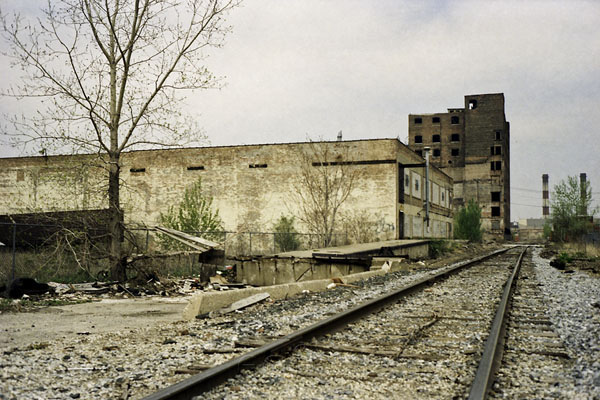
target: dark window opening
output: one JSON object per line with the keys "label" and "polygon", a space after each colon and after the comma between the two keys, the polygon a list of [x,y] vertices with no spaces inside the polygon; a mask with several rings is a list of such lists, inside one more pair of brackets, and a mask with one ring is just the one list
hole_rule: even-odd
{"label": "dark window opening", "polygon": [[146,171],[146,169],[144,168],[130,168],[130,172],[133,173],[141,173]]}
{"label": "dark window opening", "polygon": [[494,146],[491,146],[490,149],[490,155],[494,155]]}
{"label": "dark window opening", "polygon": [[405,186],[408,188],[410,185],[410,178],[408,174],[406,175],[405,176]]}
{"label": "dark window opening", "polygon": [[496,202],[500,202],[501,196],[501,192],[491,192],[491,201]]}
{"label": "dark window opening", "polygon": [[415,150],[415,153],[421,157],[423,156],[422,150]]}
{"label": "dark window opening", "polygon": [[496,131],[495,134],[495,140],[499,141],[502,138],[501,131]]}
{"label": "dark window opening", "polygon": [[502,167],[501,162],[502,161],[493,161],[489,164],[491,164],[491,170],[494,171],[500,171]]}
{"label": "dark window opening", "polygon": [[435,157],[439,157],[440,155],[440,149],[434,149],[433,152],[433,156]]}
{"label": "dark window opening", "polygon": [[468,106],[469,110],[473,110],[477,108],[477,100],[471,99],[473,100],[469,100]]}
{"label": "dark window opening", "polygon": [[448,164],[452,164],[452,160],[450,160],[449,159]]}
{"label": "dark window opening", "polygon": [[267,164],[251,164],[250,163],[249,168],[267,168]]}
{"label": "dark window opening", "polygon": [[501,155],[502,151],[500,150],[502,149],[501,146],[495,146],[494,151],[495,155]]}
{"label": "dark window opening", "polygon": [[420,117],[415,117],[414,119],[414,123],[417,124],[421,124],[422,122],[422,118]]}
{"label": "dark window opening", "polygon": [[416,135],[414,139],[415,141],[415,143],[422,143],[422,136],[420,135]]}
{"label": "dark window opening", "polygon": [[417,180],[415,180],[415,191],[418,191],[419,189],[419,181]]}
{"label": "dark window opening", "polygon": [[451,141],[454,142],[459,142],[460,140],[460,134],[456,133],[451,135]]}
{"label": "dark window opening", "polygon": [[188,166],[187,169],[188,170],[192,171],[193,170],[203,170],[205,169],[204,166]]}
{"label": "dark window opening", "polygon": [[432,136],[432,142],[437,143],[439,143],[441,140],[440,135],[437,134]]}
{"label": "dark window opening", "polygon": [[451,155],[454,156],[459,156],[459,149],[455,148],[454,148],[452,149],[451,150]]}
{"label": "dark window opening", "polygon": [[451,119],[451,124],[459,124],[459,117],[457,116],[452,116]]}
{"label": "dark window opening", "polygon": [[492,217],[499,217],[501,215],[500,212],[500,207],[491,207],[491,213]]}
{"label": "dark window opening", "polygon": [[440,117],[432,117],[432,123],[440,123]]}

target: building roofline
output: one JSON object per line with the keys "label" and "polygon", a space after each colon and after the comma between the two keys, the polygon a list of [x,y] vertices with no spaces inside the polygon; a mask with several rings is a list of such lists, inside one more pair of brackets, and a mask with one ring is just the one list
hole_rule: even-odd
{"label": "building roofline", "polygon": [[[154,148],[150,149],[141,149],[121,152],[123,154],[127,154],[143,152],[160,151],[172,151],[183,150],[206,149],[233,148],[239,147],[266,146],[275,146],[294,145],[310,143],[312,141],[299,141],[295,142],[261,143],[229,145],[221,145],[213,146],[209,145],[205,146],[179,147]],[[45,155],[16,156],[14,157],[0,157],[0,160],[36,159],[46,158],[47,159],[54,159],[64,157],[73,157],[80,156],[84,157],[89,156],[102,156],[107,153],[83,153],[67,154]],[[349,143],[356,142],[379,141],[390,141],[394,140],[408,148],[408,146],[400,141],[398,137],[390,137],[388,138],[372,138],[345,140],[340,141],[336,140],[316,140],[311,143]]]}

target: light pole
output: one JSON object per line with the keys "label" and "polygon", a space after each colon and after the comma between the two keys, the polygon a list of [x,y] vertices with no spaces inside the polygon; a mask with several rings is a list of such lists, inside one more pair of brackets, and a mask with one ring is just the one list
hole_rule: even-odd
{"label": "light pole", "polygon": [[424,147],[425,155],[426,166],[425,177],[425,191],[426,213],[426,219],[425,217],[427,229],[428,233],[429,231],[429,210],[430,206],[429,201],[429,154],[431,149],[427,146],[428,147]]}

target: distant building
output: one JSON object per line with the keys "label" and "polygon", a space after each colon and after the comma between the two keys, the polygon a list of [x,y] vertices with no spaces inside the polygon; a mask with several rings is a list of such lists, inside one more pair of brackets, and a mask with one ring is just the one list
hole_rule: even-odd
{"label": "distant building", "polygon": [[454,184],[453,209],[457,210],[473,199],[482,207],[482,225],[487,237],[510,238],[510,126],[505,117],[504,94],[467,95],[464,99],[464,108],[449,108],[446,113],[423,114],[409,114],[409,147],[419,155],[424,156],[424,147],[431,147],[430,162],[453,178]]}
{"label": "distant building", "polygon": [[[270,232],[281,215],[298,215],[300,209],[291,195],[302,171],[298,156],[311,147],[310,143],[272,144],[135,151],[124,153],[121,160],[121,205],[124,210],[124,223],[155,225],[161,212],[180,202],[186,187],[201,178],[203,190],[214,199],[213,204],[218,208],[226,230],[238,232]],[[329,148],[332,159],[326,161],[326,165],[347,165],[358,173],[355,186],[344,206],[347,210],[371,214],[380,239],[393,239],[423,237],[452,237],[452,179],[434,166],[429,169],[429,221],[426,214],[425,173],[424,160],[397,139],[371,139],[315,143]],[[97,155],[75,155],[69,156],[21,157],[0,159],[0,215],[39,212],[96,209],[106,208],[106,171]],[[323,168],[322,163],[314,161],[311,168]],[[307,232],[307,227],[297,226],[300,231]]]}

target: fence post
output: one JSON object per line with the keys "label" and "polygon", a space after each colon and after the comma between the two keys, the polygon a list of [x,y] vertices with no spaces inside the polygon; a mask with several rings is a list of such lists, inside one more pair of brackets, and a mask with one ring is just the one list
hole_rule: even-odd
{"label": "fence post", "polygon": [[16,236],[17,226],[16,222],[13,222],[13,233],[12,254],[12,280],[16,279],[15,278],[16,262]]}
{"label": "fence post", "polygon": [[249,232],[249,255],[252,256],[252,232]]}

